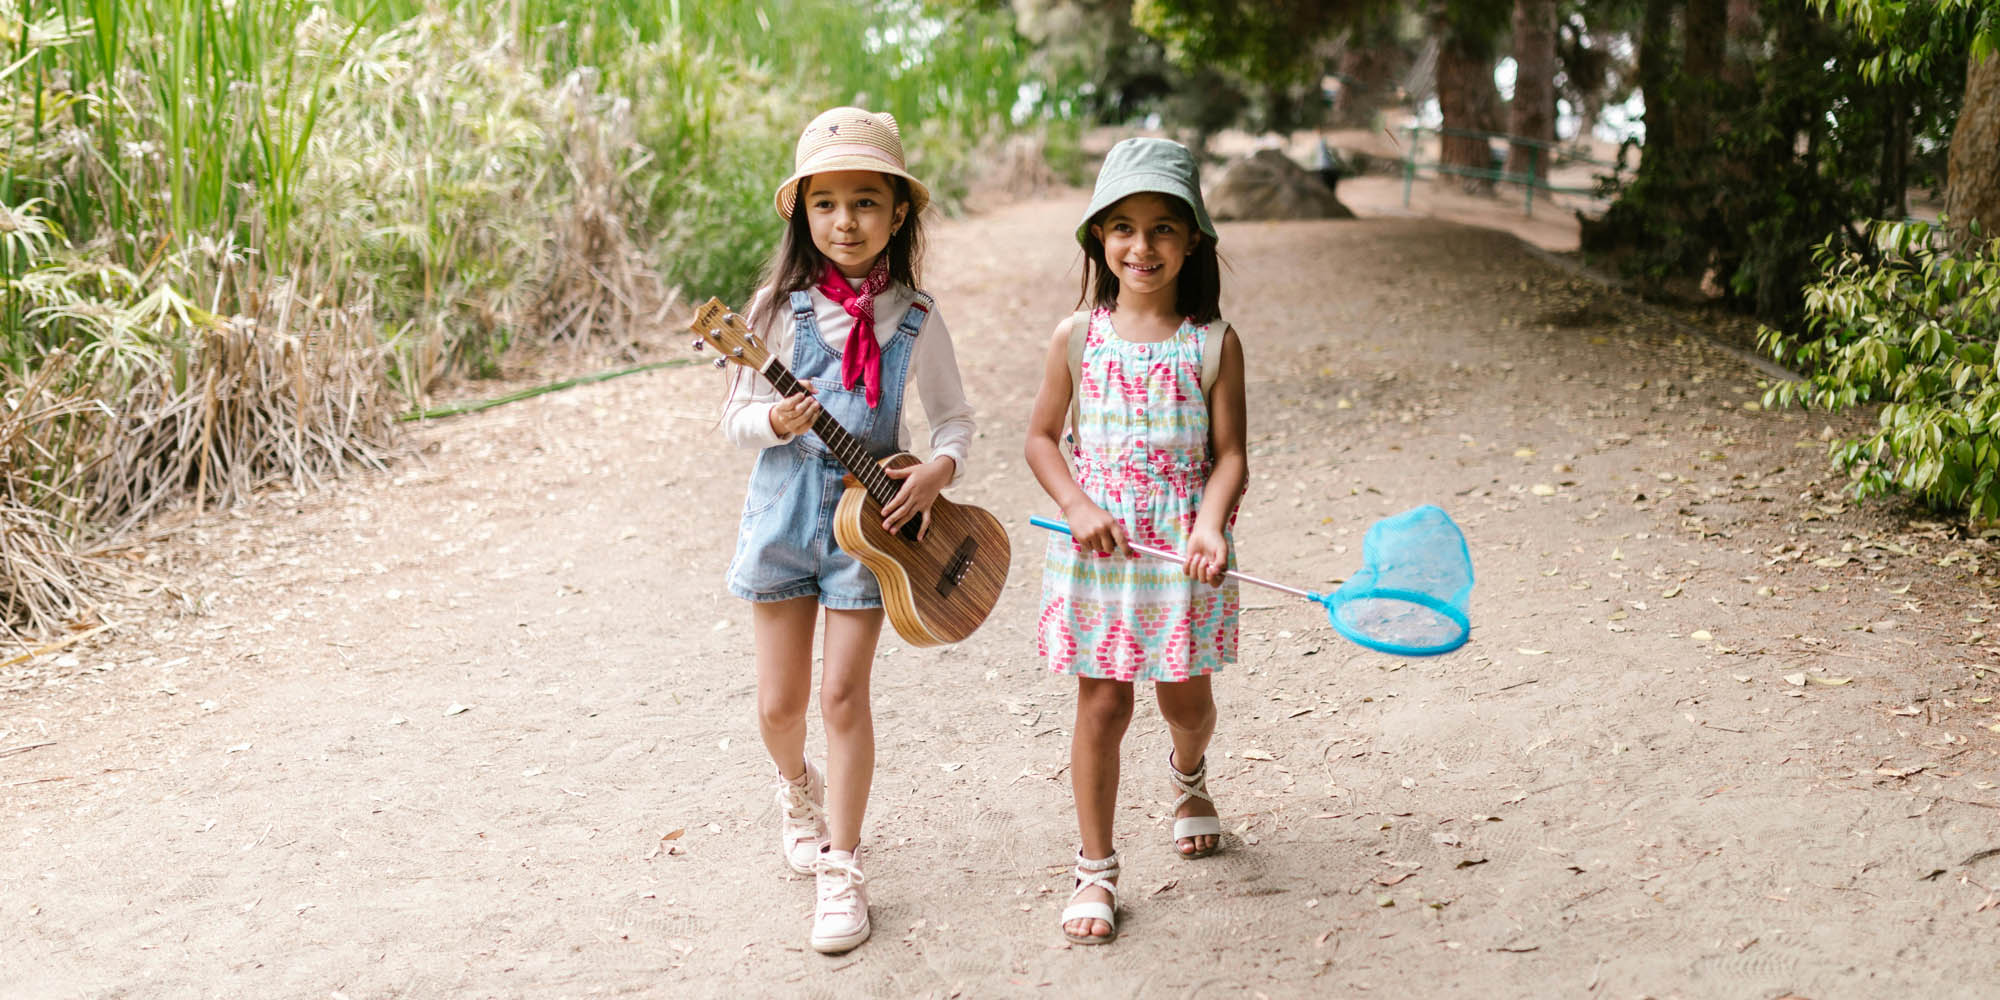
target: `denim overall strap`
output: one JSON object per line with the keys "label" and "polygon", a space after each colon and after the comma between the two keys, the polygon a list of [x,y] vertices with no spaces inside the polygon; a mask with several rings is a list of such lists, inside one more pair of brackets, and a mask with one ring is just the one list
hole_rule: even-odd
{"label": "denim overall strap", "polygon": [[[880,395],[877,407],[868,407],[861,388],[848,389],[842,385],[842,355],[828,346],[820,332],[810,292],[793,292],[792,302],[795,316],[792,370],[796,377],[811,384],[823,409],[876,457],[886,457],[898,450],[908,366],[915,338],[929,312],[928,303],[921,299],[910,307],[887,344],[882,345],[880,361]],[[828,462],[837,462],[817,435],[802,435],[796,440],[809,452]],[[855,328],[848,335],[872,336],[874,331]]]}

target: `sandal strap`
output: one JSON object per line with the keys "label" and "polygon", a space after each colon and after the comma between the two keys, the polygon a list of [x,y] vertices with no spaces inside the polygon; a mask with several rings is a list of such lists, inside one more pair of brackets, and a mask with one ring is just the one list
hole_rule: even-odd
{"label": "sandal strap", "polygon": [[1177,841],[1202,836],[1220,836],[1224,830],[1219,817],[1207,816],[1195,816],[1176,819],[1173,825],[1173,839]]}
{"label": "sandal strap", "polygon": [[1064,909],[1059,920],[1059,924],[1067,924],[1078,919],[1091,919],[1100,920],[1116,929],[1116,914],[1113,906],[1105,902],[1094,902],[1074,903]]}
{"label": "sandal strap", "polygon": [[[1079,851],[1073,873],[1077,884],[1072,893],[1072,900],[1085,889],[1092,887],[1102,888],[1116,898],[1117,886],[1112,880],[1120,875],[1119,859],[1116,851],[1104,859],[1086,859]],[[1065,916],[1065,923],[1070,918]]]}
{"label": "sandal strap", "polygon": [[1206,789],[1206,760],[1205,755],[1192,773],[1182,773],[1174,763],[1171,748],[1169,758],[1169,766],[1170,780],[1180,793],[1171,808],[1176,811],[1187,802],[1197,798],[1213,803],[1213,798]]}

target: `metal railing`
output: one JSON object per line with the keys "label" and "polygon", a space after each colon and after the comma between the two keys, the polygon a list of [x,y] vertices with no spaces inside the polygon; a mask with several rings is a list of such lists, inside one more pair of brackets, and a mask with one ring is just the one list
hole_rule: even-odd
{"label": "metal railing", "polygon": [[1498,139],[1508,147],[1525,147],[1546,152],[1551,167],[1579,163],[1605,168],[1615,178],[1621,169],[1619,164],[1577,155],[1560,143],[1498,133],[1472,130],[1435,128],[1412,124],[1401,129],[1410,135],[1403,160],[1403,207],[1408,208],[1413,185],[1420,171],[1521,185],[1524,189],[1524,213],[1531,217],[1537,190],[1548,194],[1595,194],[1597,186],[1554,186],[1539,168],[1540,158],[1531,158],[1529,173],[1511,172],[1499,167],[1481,168],[1445,163],[1440,159],[1425,161],[1417,157],[1422,136],[1427,133],[1444,138],[1475,139],[1490,146],[1492,140]]}

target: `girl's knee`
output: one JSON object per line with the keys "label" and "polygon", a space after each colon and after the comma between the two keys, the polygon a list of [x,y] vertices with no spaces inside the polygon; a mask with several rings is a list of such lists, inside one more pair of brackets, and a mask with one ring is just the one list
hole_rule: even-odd
{"label": "girl's knee", "polygon": [[759,691],[757,708],[760,721],[766,729],[782,729],[803,724],[810,699],[786,693]]}
{"label": "girl's knee", "polygon": [[1216,719],[1217,711],[1211,693],[1205,688],[1199,691],[1169,692],[1169,685],[1159,685],[1160,696],[1157,701],[1162,718],[1172,727],[1185,730],[1198,730],[1211,729]]}
{"label": "girl's knee", "polygon": [[851,683],[830,677],[823,680],[820,692],[820,704],[822,717],[830,727],[844,727],[851,723],[868,718],[870,711],[869,691],[866,683]]}
{"label": "girl's knee", "polygon": [[1113,682],[1085,683],[1079,686],[1078,701],[1078,718],[1098,726],[1127,724],[1134,713],[1134,696],[1133,685]]}

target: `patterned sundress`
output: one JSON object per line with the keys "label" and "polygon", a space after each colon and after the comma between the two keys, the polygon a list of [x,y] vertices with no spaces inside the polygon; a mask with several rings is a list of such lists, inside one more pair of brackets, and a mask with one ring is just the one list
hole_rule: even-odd
{"label": "patterned sundress", "polygon": [[[1184,322],[1170,339],[1156,343],[1126,342],[1114,332],[1107,309],[1090,313],[1076,390],[1079,404],[1072,463],[1082,490],[1122,524],[1131,542],[1185,553],[1211,467],[1208,412],[1200,382],[1204,339],[1223,335],[1224,325]],[[1172,682],[1210,674],[1236,660],[1240,606],[1237,581],[1227,577],[1220,588],[1185,576],[1179,565],[1158,559],[1093,553],[1063,534],[1053,534],[1047,548],[1036,646],[1052,671],[1099,679]],[[1236,567],[1232,540],[1229,567]]]}

